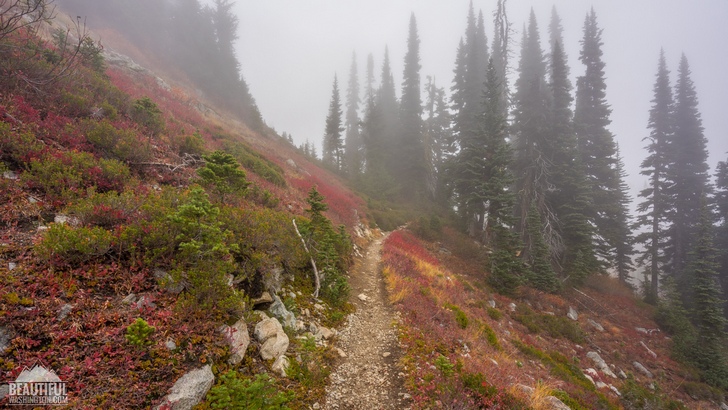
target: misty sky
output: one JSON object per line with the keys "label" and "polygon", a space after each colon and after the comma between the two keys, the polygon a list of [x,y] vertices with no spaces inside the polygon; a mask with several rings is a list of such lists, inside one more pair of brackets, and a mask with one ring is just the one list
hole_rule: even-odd
{"label": "misty sky", "polygon": [[[240,35],[237,51],[245,78],[266,122],[278,131],[292,134],[297,145],[308,139],[320,146],[330,99],[333,76],[338,73],[343,102],[352,54],[357,52],[361,84],[365,73],[367,54],[373,53],[376,73],[379,77],[385,44],[388,48],[399,97],[410,13],[414,13],[417,19],[421,44],[422,84],[427,75],[435,77],[438,85],[449,91],[457,46],[465,28],[469,0],[266,0],[262,1],[237,1],[236,11],[240,21]],[[574,0],[536,1],[508,0],[508,14],[513,28],[511,69],[517,66],[522,28],[532,6],[535,10],[541,32],[542,48],[547,49],[547,29],[552,5],[556,6],[562,20],[565,46],[570,62],[572,81],[584,71],[578,59],[584,19],[590,7],[594,6],[603,35],[607,82],[607,99],[613,109],[611,129],[620,145],[634,198],[645,182],[639,174],[639,166],[645,155],[643,137],[648,136],[647,124],[660,47],[664,47],[674,84],[680,55],[684,52],[689,59],[710,152],[711,175],[716,163],[728,157],[728,53],[724,42],[728,40],[728,0]],[[487,36],[492,39],[492,14],[495,0],[473,0],[476,12],[481,8],[485,16]]]}

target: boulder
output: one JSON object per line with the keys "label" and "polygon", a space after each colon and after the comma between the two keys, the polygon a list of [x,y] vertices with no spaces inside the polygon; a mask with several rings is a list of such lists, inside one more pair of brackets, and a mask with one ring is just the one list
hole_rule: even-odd
{"label": "boulder", "polygon": [[546,409],[553,410],[571,410],[571,408],[561,401],[561,400],[554,396],[546,396],[544,399],[545,404],[547,405]]}
{"label": "boulder", "polygon": [[284,332],[279,321],[275,318],[269,318],[263,320],[256,325],[254,331],[254,335],[259,342],[263,343],[280,332]]}
{"label": "boulder", "polygon": [[273,364],[271,370],[282,377],[287,377],[287,370],[290,364],[288,358],[284,355],[280,355]]}
{"label": "boulder", "polygon": [[588,352],[586,356],[592,360],[596,365],[599,370],[603,373],[613,378],[617,378],[617,377],[606,363],[600,356],[597,352],[592,351]]}
{"label": "boulder", "polygon": [[579,320],[578,319],[578,312],[572,307],[570,305],[567,313],[567,317],[572,320],[575,321]]}
{"label": "boulder", "polygon": [[225,337],[230,347],[231,355],[228,360],[228,363],[235,366],[241,362],[250,343],[250,338],[248,333],[247,326],[243,318],[241,319],[232,326],[223,325],[220,329],[220,331]]}
{"label": "boulder", "polygon": [[214,383],[214,376],[209,364],[201,368],[192,370],[181,377],[172,387],[169,393],[156,408],[156,410],[166,409],[177,410],[190,410],[204,398]]}
{"label": "boulder", "polygon": [[290,342],[288,337],[285,333],[279,321],[275,318],[269,318],[258,323],[255,328],[254,334],[256,338],[262,345],[260,349],[260,355],[265,360],[275,359],[286,352]]}
{"label": "boulder", "polygon": [[1,325],[0,330],[0,355],[3,355],[9,347],[12,341],[15,336],[15,334],[12,329]]}
{"label": "boulder", "polygon": [[161,269],[155,269],[153,273],[155,278],[162,289],[172,294],[177,294],[181,293],[184,288],[184,284],[180,282],[175,282],[169,273]]}
{"label": "boulder", "polygon": [[515,303],[511,302],[508,306],[508,307],[511,312],[515,312],[517,307]]}
{"label": "boulder", "polygon": [[177,346],[173,339],[169,338],[168,338],[165,343],[165,347],[169,350],[174,350],[178,347]]}
{"label": "boulder", "polygon": [[128,305],[136,303],[137,299],[137,298],[136,294],[132,293],[131,293],[125,297],[122,301],[123,304]]}
{"label": "boulder", "polygon": [[257,306],[263,304],[272,303],[273,299],[269,292],[268,293],[267,291],[262,293],[260,297],[257,298],[252,301],[253,306]]}
{"label": "boulder", "polygon": [[488,306],[492,308],[496,308],[496,304],[495,300],[491,299],[488,302]]}
{"label": "boulder", "polygon": [[17,264],[14,262],[9,262],[8,265],[8,269],[9,271],[13,271],[15,268],[16,270]]}
{"label": "boulder", "polygon": [[281,300],[276,294],[272,295],[273,303],[269,309],[270,313],[281,320],[284,326],[292,329],[296,329],[296,318],[294,314],[287,309]]}
{"label": "boulder", "polygon": [[721,403],[721,405],[720,409],[723,410],[728,410],[728,404],[724,403]]}
{"label": "boulder", "polygon": [[600,332],[604,332],[604,329],[602,325],[601,325],[597,322],[591,319],[589,319],[588,318],[587,323],[595,329]]}
{"label": "boulder", "polygon": [[60,321],[64,320],[72,310],[73,309],[73,305],[69,304],[64,304],[60,309],[58,314],[57,316],[57,320]]}
{"label": "boulder", "polygon": [[328,328],[321,326],[318,328],[318,332],[314,335],[316,339],[321,339],[328,340],[332,338],[335,334],[335,331],[332,330]]}
{"label": "boulder", "polygon": [[644,366],[640,363],[636,361],[634,363],[633,361],[633,366],[641,373],[647,377],[649,378],[653,378],[653,374]]}

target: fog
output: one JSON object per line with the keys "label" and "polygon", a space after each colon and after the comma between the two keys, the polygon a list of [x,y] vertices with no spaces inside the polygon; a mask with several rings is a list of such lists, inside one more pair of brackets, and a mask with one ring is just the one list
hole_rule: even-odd
{"label": "fog", "polygon": [[[334,75],[338,74],[343,98],[345,94],[352,52],[357,53],[361,84],[365,72],[367,54],[373,53],[376,72],[379,76],[385,46],[389,47],[390,57],[399,95],[406,44],[408,19],[413,12],[417,18],[421,48],[422,77],[433,76],[439,86],[450,89],[457,45],[465,29],[469,0],[305,0],[266,0],[262,1],[238,1],[235,7],[240,21],[240,37],[236,48],[244,76],[266,122],[280,132],[291,133],[297,145],[309,140],[320,147]],[[547,31],[552,6],[555,5],[562,20],[565,48],[569,58],[572,81],[584,71],[578,59],[584,19],[590,7],[595,8],[602,33],[607,89],[607,99],[613,109],[611,128],[623,154],[633,199],[644,184],[644,179],[639,174],[639,166],[645,155],[643,138],[648,135],[647,124],[660,48],[664,48],[674,84],[680,55],[685,53],[690,63],[710,152],[709,164],[713,168],[718,161],[725,160],[728,147],[728,56],[724,42],[728,37],[728,1],[722,0],[596,0],[592,2],[577,0],[536,1],[530,2],[509,0],[507,10],[514,31],[512,38],[511,76],[515,75],[522,29],[532,6],[537,16],[544,50],[548,50]],[[474,0],[474,8],[484,13],[489,41],[492,37],[492,14],[496,1]]]}

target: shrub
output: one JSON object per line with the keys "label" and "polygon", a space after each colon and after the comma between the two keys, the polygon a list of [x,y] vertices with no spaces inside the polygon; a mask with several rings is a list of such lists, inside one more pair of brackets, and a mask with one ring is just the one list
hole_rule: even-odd
{"label": "shrub", "polygon": [[467,315],[458,307],[454,305],[450,304],[446,304],[445,307],[449,309],[453,312],[456,322],[461,329],[467,328],[469,321]]}
{"label": "shrub", "polygon": [[212,409],[249,410],[285,410],[290,409],[285,405],[294,399],[293,393],[278,391],[272,379],[267,374],[257,373],[254,379],[242,379],[233,369],[220,376],[217,384],[209,392],[206,399]]}
{"label": "shrub", "polygon": [[497,308],[489,307],[487,309],[487,313],[490,318],[496,321],[498,321],[503,317],[503,313],[499,310]]}
{"label": "shrub", "polygon": [[434,362],[435,367],[440,371],[445,378],[447,378],[453,375],[455,366],[450,362],[448,358],[442,355],[439,355]]}
{"label": "shrub", "polygon": [[152,155],[149,144],[140,142],[133,130],[123,130],[117,128],[107,120],[95,121],[91,120],[87,120],[81,123],[80,127],[85,132],[87,140],[91,143],[99,154],[106,158],[111,158],[130,163],[137,163],[148,161]]}
{"label": "shrub", "polygon": [[117,226],[126,224],[139,214],[138,210],[143,200],[138,197],[134,192],[126,191],[121,194],[115,191],[99,193],[92,190],[87,193],[87,197],[72,204],[65,208],[65,212],[76,217],[81,225],[87,225],[98,226],[108,229],[112,229]]}
{"label": "shrub", "polygon": [[152,344],[152,341],[148,339],[156,329],[148,324],[143,318],[137,318],[134,323],[128,326],[125,335],[127,342],[135,346],[142,347]]}
{"label": "shrub", "polygon": [[197,131],[190,135],[185,135],[174,138],[173,143],[179,155],[189,154],[194,155],[202,155],[205,151],[205,143],[199,131]]}
{"label": "shrub", "polygon": [[135,101],[132,106],[130,116],[136,123],[144,127],[150,133],[150,138],[160,135],[164,130],[164,121],[161,110],[158,107],[149,97],[143,97]]}
{"label": "shrub", "polygon": [[263,178],[265,180],[278,186],[285,187],[287,182],[283,176],[284,172],[282,168],[256,152],[246,144],[241,141],[233,141],[229,140],[225,142],[225,150],[235,157],[239,161],[242,166]]}
{"label": "shrub", "polygon": [[486,324],[482,324],[482,331],[486,338],[486,340],[491,346],[497,350],[502,350],[502,346],[501,346],[496,333],[491,327]]}
{"label": "shrub", "polygon": [[79,227],[75,228],[65,224],[52,224],[40,242],[36,245],[35,250],[38,256],[53,263],[63,263],[76,266],[106,255],[112,247],[113,237],[112,233],[100,227]]}
{"label": "shrub", "polygon": [[249,184],[246,179],[246,173],[241,169],[239,169],[239,165],[235,158],[229,154],[220,151],[216,151],[209,155],[204,155],[205,165],[197,170],[197,174],[202,178],[202,183],[214,189],[220,197],[220,201],[224,203],[226,194],[243,194],[247,188]]}

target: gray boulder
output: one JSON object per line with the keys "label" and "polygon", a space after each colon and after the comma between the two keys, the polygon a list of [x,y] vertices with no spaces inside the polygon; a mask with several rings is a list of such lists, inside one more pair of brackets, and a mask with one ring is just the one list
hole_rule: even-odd
{"label": "gray boulder", "polygon": [[587,322],[590,325],[595,329],[600,332],[604,332],[604,329],[602,325],[595,321],[591,319],[588,319]]}
{"label": "gray boulder", "polygon": [[172,387],[169,393],[156,408],[156,410],[166,409],[177,410],[190,410],[196,405],[201,402],[214,383],[214,376],[211,370],[211,366],[209,364],[201,368],[193,370],[182,376]]}
{"label": "gray boulder", "polygon": [[546,396],[544,400],[547,404],[550,407],[547,407],[548,409],[553,410],[571,410],[571,408],[561,401],[561,400],[554,396]]}
{"label": "gray boulder", "polygon": [[572,307],[570,305],[567,313],[567,317],[572,320],[575,321],[579,320],[578,319],[578,312]]}
{"label": "gray boulder", "polygon": [[292,312],[288,311],[282,301],[275,293],[272,297],[273,299],[273,303],[269,309],[270,313],[281,320],[284,326],[292,329],[296,329],[296,317]]}
{"label": "gray boulder", "polygon": [[247,326],[243,318],[241,319],[232,326],[223,325],[219,330],[225,337],[230,347],[231,355],[228,361],[229,364],[234,365],[240,364],[250,343],[250,338],[248,333]]}
{"label": "gray boulder", "polygon": [[633,366],[641,373],[647,377],[649,378],[653,378],[653,374],[644,366],[640,363],[636,361],[634,363],[633,361]]}
{"label": "gray boulder", "polygon": [[258,323],[255,328],[254,334],[257,340],[262,344],[260,350],[261,358],[265,360],[276,359],[287,351],[290,342],[288,337],[285,333],[279,321],[275,318],[269,318]]}
{"label": "gray boulder", "polygon": [[271,368],[273,372],[274,372],[282,377],[287,377],[287,370],[290,364],[288,358],[284,355],[280,355],[273,364]]}
{"label": "gray boulder", "polygon": [[611,377],[616,379],[617,377],[610,368],[607,364],[600,356],[597,352],[587,352],[587,357],[591,359],[596,365],[599,370],[603,373]]}

